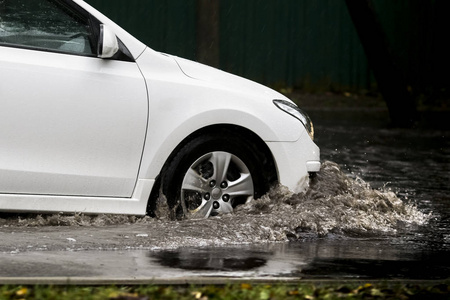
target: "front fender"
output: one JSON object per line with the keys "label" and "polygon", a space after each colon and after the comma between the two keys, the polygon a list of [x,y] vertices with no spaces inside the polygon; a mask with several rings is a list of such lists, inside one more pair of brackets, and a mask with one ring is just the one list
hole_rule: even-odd
{"label": "front fender", "polygon": [[[175,62],[172,57],[149,50],[139,58],[138,63],[146,81],[149,94],[149,121],[144,152],[140,170],[139,178],[154,179],[158,174],[171,153],[184,139],[197,130],[213,125],[222,124],[230,124],[243,127],[253,132],[266,142],[296,141],[305,131],[301,122],[277,108],[272,101],[274,97],[285,97],[275,92],[267,94],[259,92],[257,84],[244,79],[240,82],[238,77],[230,74],[232,78],[225,84],[227,73],[222,72],[222,81],[209,81],[190,78],[183,73]],[[255,93],[250,92],[253,83],[255,87]],[[238,87],[241,82],[242,88]]]}
{"label": "front fender", "polygon": [[[158,175],[164,164],[178,145],[194,132],[213,125],[234,125],[248,129],[253,132],[266,142],[280,141],[275,131],[262,120],[257,118],[250,114],[240,111],[230,109],[228,110],[215,110],[202,112],[185,119],[183,122],[164,123],[164,127],[160,122],[153,119],[154,122],[150,122],[144,154],[141,166],[140,178],[154,179]],[[300,129],[301,124],[298,121],[294,124]],[[173,120],[168,116],[164,119]],[[156,119],[165,118],[161,116]]]}

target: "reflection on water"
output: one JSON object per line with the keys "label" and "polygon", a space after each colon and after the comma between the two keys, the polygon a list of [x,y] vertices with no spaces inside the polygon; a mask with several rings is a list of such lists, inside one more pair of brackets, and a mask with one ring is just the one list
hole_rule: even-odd
{"label": "reflection on water", "polygon": [[153,251],[148,254],[150,259],[147,263],[152,264],[156,263],[160,266],[167,268],[165,272],[172,269],[175,274],[177,270],[203,276],[216,276],[299,277],[307,279],[316,278],[351,278],[418,279],[446,279],[450,273],[450,266],[447,262],[448,252],[439,250],[431,251],[418,247],[412,247],[391,244],[388,239],[377,240],[347,239],[331,239],[327,238],[286,244],[254,245],[249,246],[204,248],[192,247],[169,250]]}
{"label": "reflection on water", "polygon": [[152,252],[148,255],[155,260],[162,266],[187,270],[204,271],[248,271],[265,266],[267,261],[273,253],[267,250],[258,248],[250,249],[246,247],[233,248],[229,247],[219,247],[217,248],[181,248],[173,250]]}

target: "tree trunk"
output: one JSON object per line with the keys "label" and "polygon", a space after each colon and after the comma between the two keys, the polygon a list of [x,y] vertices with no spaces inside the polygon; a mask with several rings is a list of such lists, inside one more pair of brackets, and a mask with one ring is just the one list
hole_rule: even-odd
{"label": "tree trunk", "polygon": [[391,121],[394,126],[403,127],[411,127],[416,120],[416,113],[415,100],[408,91],[408,85],[404,75],[395,63],[391,53],[383,30],[377,19],[372,5],[371,0],[345,0],[351,17],[367,57],[369,64],[372,69],[380,91],[388,107]]}

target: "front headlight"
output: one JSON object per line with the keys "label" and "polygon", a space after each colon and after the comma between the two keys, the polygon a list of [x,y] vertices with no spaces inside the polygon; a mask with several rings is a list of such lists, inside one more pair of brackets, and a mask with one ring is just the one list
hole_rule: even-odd
{"label": "front headlight", "polygon": [[296,105],[293,103],[289,101],[283,100],[273,100],[273,103],[280,109],[296,118],[302,122],[312,140],[314,140],[314,130],[312,122],[308,115],[304,112]]}

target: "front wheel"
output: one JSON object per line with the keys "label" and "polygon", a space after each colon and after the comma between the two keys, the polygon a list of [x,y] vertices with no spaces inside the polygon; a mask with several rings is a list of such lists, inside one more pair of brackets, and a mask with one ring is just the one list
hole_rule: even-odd
{"label": "front wheel", "polygon": [[264,176],[262,165],[266,160],[258,149],[247,140],[235,134],[217,136],[208,134],[195,138],[180,149],[170,162],[162,175],[162,190],[168,200],[169,207],[175,211],[178,218],[182,217],[191,218],[204,218],[225,213],[231,213],[237,205],[245,203],[251,199],[262,196],[269,188],[268,180]]}

